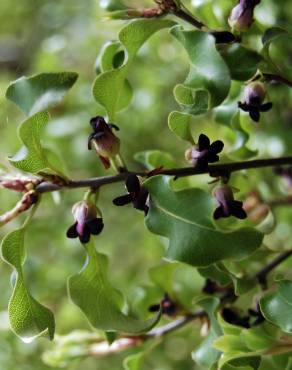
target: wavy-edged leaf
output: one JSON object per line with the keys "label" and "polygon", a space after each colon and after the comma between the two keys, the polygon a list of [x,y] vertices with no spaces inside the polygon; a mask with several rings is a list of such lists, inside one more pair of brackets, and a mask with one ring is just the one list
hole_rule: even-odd
{"label": "wavy-edged leaf", "polygon": [[6,92],[6,98],[14,102],[26,115],[32,115],[36,113],[47,109],[56,105],[61,101],[65,94],[74,84],[78,78],[78,74],[74,72],[61,72],[59,73],[43,73],[30,77],[22,77],[11,83]]}
{"label": "wavy-edged leaf", "polygon": [[180,139],[190,142],[193,145],[194,141],[190,131],[191,115],[189,114],[184,113],[176,111],[172,111],[174,112],[171,112],[168,118],[168,125],[171,131],[175,133]]}
{"label": "wavy-edged leaf", "polygon": [[41,171],[57,173],[60,172],[53,167],[48,160],[48,150],[42,147],[41,140],[41,136],[43,132],[44,128],[47,124],[49,119],[49,115],[48,112],[39,112],[30,117],[20,124],[18,131],[18,135],[20,139],[24,145],[17,154],[9,158],[10,161],[13,166],[27,172],[33,173],[37,173]]}
{"label": "wavy-edged leaf", "polygon": [[184,31],[181,26],[176,26],[171,29],[171,33],[184,47],[190,59],[190,71],[184,83],[176,86],[174,90],[174,94],[177,101],[181,106],[184,112],[194,115],[205,113],[210,109],[221,104],[223,100],[227,97],[230,87],[231,81],[228,68],[223,59],[216,49],[214,37],[202,31]]}
{"label": "wavy-edged leaf", "polygon": [[284,280],[279,281],[278,289],[273,292],[270,292],[261,298],[260,302],[260,306],[262,313],[266,319],[282,329],[285,332],[291,334],[292,332],[292,281]]}
{"label": "wavy-edged leaf", "polygon": [[126,77],[135,57],[135,56],[140,48],[152,34],[164,28],[169,28],[175,24],[173,21],[161,19],[155,19],[151,20],[143,19],[133,21],[124,27],[119,34],[119,40],[124,49],[126,57],[123,65],[116,69],[108,70],[98,75],[94,82],[93,89],[93,95],[96,101],[105,108],[110,120],[114,120],[115,114],[118,111],[126,107],[130,103],[129,94],[127,99],[125,99],[124,92],[126,83]]}
{"label": "wavy-edged leaf", "polygon": [[272,27],[266,31],[262,38],[263,46],[261,54],[265,60],[260,64],[259,69],[265,73],[278,74],[282,76],[287,78],[291,78],[292,73],[291,64],[283,58],[283,52],[277,53],[278,46],[282,51],[287,51],[291,44],[291,40],[292,36],[288,31],[279,27]]}
{"label": "wavy-edged leaf", "polygon": [[98,329],[109,331],[118,331],[136,334],[148,331],[157,323],[160,317],[160,313],[154,317],[144,321],[128,316],[121,311],[123,303],[123,299],[120,292],[113,288],[107,277],[107,268],[108,264],[107,257],[97,252],[92,242],[85,245],[87,256],[86,261],[81,271],[76,275],[70,277],[68,281],[68,287],[70,296],[72,300],[84,313],[92,326]]}
{"label": "wavy-edged leaf", "polygon": [[210,322],[210,329],[207,337],[192,353],[192,359],[201,366],[209,368],[218,361],[219,357],[220,357],[220,353],[217,349],[213,348],[213,342],[223,333],[219,325],[215,316],[215,312],[219,305],[221,301],[217,298],[213,297],[214,298],[205,298],[197,302],[196,303],[200,306],[207,312]]}
{"label": "wavy-edged leaf", "polygon": [[237,260],[243,259],[260,247],[263,239],[263,234],[252,228],[248,227],[241,228],[234,231],[222,231],[216,228],[211,220],[215,205],[211,196],[202,190],[198,189],[187,189],[179,191],[174,191],[170,185],[170,178],[166,176],[156,176],[146,181],[145,185],[149,191],[151,196],[150,205],[150,210],[146,219],[146,224],[149,230],[154,233],[169,238],[169,247],[167,251],[166,258],[190,264],[196,266],[207,266],[218,261],[229,258]]}
{"label": "wavy-edged leaf", "polygon": [[10,324],[13,331],[25,342],[30,342],[40,336],[47,336],[52,340],[54,336],[55,325],[53,313],[47,308],[34,299],[30,293],[24,279],[22,267],[25,261],[24,239],[25,235],[25,228],[23,227],[13,231],[4,238],[1,245],[2,257],[15,271],[16,277],[13,288],[13,292],[10,300],[8,309]]}

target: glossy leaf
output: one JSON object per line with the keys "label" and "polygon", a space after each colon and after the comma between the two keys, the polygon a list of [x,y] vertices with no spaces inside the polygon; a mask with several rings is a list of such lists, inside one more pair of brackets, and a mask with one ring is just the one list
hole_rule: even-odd
{"label": "glossy leaf", "polygon": [[252,50],[248,49],[241,45],[236,43],[226,47],[226,49],[221,50],[221,55],[229,68],[230,74],[232,79],[241,81],[245,81],[253,77],[257,70],[259,62],[262,60],[262,57],[256,52]]}
{"label": "glossy leaf", "polygon": [[18,135],[20,139],[24,145],[17,154],[9,158],[10,161],[13,166],[27,172],[33,173],[37,173],[41,171],[48,172],[58,173],[59,171],[55,169],[53,165],[49,164],[48,155],[51,155],[47,149],[43,148],[41,141],[41,137],[45,127],[47,125],[49,118],[48,112],[39,112],[25,120],[25,121],[21,123],[18,129]]}
{"label": "glossy leaf", "polygon": [[175,111],[171,112],[168,118],[168,125],[171,131],[175,133],[180,139],[190,142],[192,145],[194,142],[193,137],[192,137],[190,129],[191,115]]}
{"label": "glossy leaf", "polygon": [[55,325],[53,313],[47,308],[34,299],[29,291],[24,278],[22,267],[25,261],[25,252],[24,245],[25,229],[23,226],[22,228],[15,230],[10,233],[3,239],[1,247],[2,253],[2,257],[15,271],[16,275],[16,279],[13,285],[13,292],[9,304],[8,311],[11,328],[23,341],[28,343],[40,336],[47,336],[52,340],[54,336]]}
{"label": "glossy leaf", "polygon": [[148,180],[145,184],[151,195],[150,210],[146,219],[146,224],[150,231],[156,234],[169,238],[169,247],[166,254],[167,259],[184,262],[196,266],[207,266],[218,261],[230,258],[238,260],[246,257],[261,246],[263,235],[254,229],[245,227],[234,231],[222,231],[216,228],[211,220],[215,205],[211,196],[200,189],[188,189],[175,192],[170,185],[170,178],[166,176],[157,176]]}
{"label": "glossy leaf", "polygon": [[223,333],[219,325],[215,316],[215,312],[218,307],[220,303],[219,298],[204,298],[196,303],[201,307],[207,312],[210,322],[210,327],[209,332],[207,337],[192,353],[192,357],[195,362],[202,366],[209,368],[215,363],[216,363],[220,356],[220,351],[214,348],[213,347],[213,342]]}
{"label": "glossy leaf", "polygon": [[160,19],[150,20],[144,19],[142,20],[135,20],[124,27],[119,34],[119,41],[124,48],[127,56],[125,63],[119,68],[106,71],[98,76],[95,80],[93,87],[93,95],[96,101],[106,109],[109,119],[114,121],[115,115],[116,112],[126,107],[130,103],[130,99],[125,99],[124,94],[125,84],[127,84],[126,79],[128,72],[139,49],[150,36],[161,29],[170,27],[174,25],[174,21]]}
{"label": "glossy leaf", "polygon": [[189,113],[195,115],[204,113],[208,110],[220,104],[227,97],[230,87],[231,80],[228,68],[216,48],[214,37],[202,31],[184,31],[181,26],[176,26],[171,29],[171,34],[180,42],[187,52],[190,62],[190,71],[184,83],[176,86],[174,92],[175,97],[185,113]]}
{"label": "glossy leaf", "polygon": [[285,332],[291,334],[292,332],[292,281],[284,280],[279,282],[278,288],[276,291],[267,293],[260,301],[261,310],[263,314],[266,319],[282,329]]}
{"label": "glossy leaf", "polygon": [[71,72],[62,72],[60,73],[43,73],[30,77],[22,77],[11,83],[6,92],[6,97],[17,105],[26,115],[30,116],[38,112],[43,111],[56,105],[62,100],[65,94],[74,84],[78,78],[78,74]]}
{"label": "glossy leaf", "polygon": [[72,300],[84,313],[92,326],[98,329],[109,331],[118,331],[137,334],[150,330],[158,321],[160,317],[160,313],[154,317],[144,321],[128,316],[121,311],[123,304],[123,299],[120,292],[114,289],[107,278],[107,272],[108,262],[106,257],[96,251],[93,243],[89,243],[85,245],[87,256],[85,263],[81,271],[76,275],[70,277],[68,283],[69,293]]}

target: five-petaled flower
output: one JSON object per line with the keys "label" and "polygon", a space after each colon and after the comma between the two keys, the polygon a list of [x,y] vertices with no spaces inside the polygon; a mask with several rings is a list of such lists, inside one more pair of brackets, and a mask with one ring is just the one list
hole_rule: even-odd
{"label": "five-petaled flower", "polygon": [[85,244],[89,242],[91,234],[96,235],[100,234],[104,226],[103,221],[101,217],[97,217],[98,213],[95,205],[88,201],[84,200],[77,203],[73,206],[72,211],[75,222],[67,231],[67,238],[75,238],[79,237],[81,243]]}
{"label": "five-petaled flower", "polygon": [[238,4],[233,8],[230,15],[228,19],[229,24],[233,30],[240,32],[245,31],[249,29],[253,22],[253,15],[255,6],[260,3],[260,0],[240,0]]}
{"label": "five-petaled flower", "polygon": [[88,140],[88,149],[91,150],[93,146],[100,158],[105,168],[108,169],[110,166],[110,159],[115,157],[119,153],[120,147],[120,140],[113,133],[112,129],[119,130],[117,126],[113,124],[108,124],[103,117],[99,116],[95,116],[90,120],[90,124],[93,130],[93,132],[89,135]]}
{"label": "five-petaled flower", "polygon": [[217,187],[214,191],[214,195],[218,203],[219,207],[215,210],[213,215],[214,219],[224,218],[234,216],[240,219],[244,219],[248,216],[243,208],[243,202],[234,200],[233,192],[231,187],[227,185],[222,185]]}
{"label": "five-petaled flower", "polygon": [[122,206],[131,203],[133,204],[134,208],[144,211],[145,215],[147,215],[149,208],[147,203],[149,194],[147,190],[140,182],[138,177],[134,174],[129,174],[126,180],[126,187],[128,194],[123,195],[114,199],[113,202],[116,206]]}
{"label": "five-petaled flower", "polygon": [[199,169],[203,170],[207,169],[209,163],[213,163],[219,161],[218,153],[222,151],[224,144],[222,141],[218,140],[214,141],[211,145],[209,139],[206,135],[202,134],[199,137],[198,144],[188,149],[185,153],[185,157],[188,162]]}
{"label": "five-petaled flower", "polygon": [[164,296],[164,297],[159,304],[154,304],[152,305],[147,309],[151,312],[156,312],[160,310],[161,308],[162,313],[167,315],[168,316],[175,316],[177,313],[178,308],[176,303],[171,299],[167,293]]}
{"label": "five-petaled flower", "polygon": [[246,86],[244,90],[244,102],[238,102],[239,108],[248,113],[253,121],[258,122],[260,118],[260,112],[266,112],[272,108],[272,103],[270,102],[263,104],[266,96],[266,90],[264,84],[260,82],[253,82]]}

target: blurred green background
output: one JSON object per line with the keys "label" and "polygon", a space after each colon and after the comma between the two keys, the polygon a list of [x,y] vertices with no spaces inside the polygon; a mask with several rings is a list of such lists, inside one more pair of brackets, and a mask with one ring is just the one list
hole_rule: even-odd
{"label": "blurred green background", "polygon": [[[106,174],[94,153],[87,150],[87,137],[90,131],[88,123],[91,117],[105,112],[95,103],[90,90],[98,67],[97,57],[104,42],[117,38],[117,34],[124,22],[104,20],[106,11],[121,7],[121,1],[67,0],[0,0],[0,97],[1,161],[18,150],[20,144],[16,134],[17,126],[25,117],[12,103],[5,100],[5,90],[10,82],[23,75],[30,75],[48,71],[75,71],[80,74],[77,83],[67,95],[63,103],[51,111],[51,120],[46,130],[44,142],[58,151],[63,158],[68,175],[75,179]],[[140,168],[134,157],[135,152],[154,149],[165,150],[175,158],[178,166],[184,165],[185,144],[174,136],[167,127],[167,114],[177,108],[172,92],[173,86],[184,79],[188,69],[187,59],[178,44],[169,36],[167,30],[155,35],[141,50],[129,77],[135,92],[134,100],[129,108],[118,115],[119,134],[122,144],[122,153],[130,168]],[[80,244],[65,237],[66,230],[72,223],[71,206],[84,195],[81,189],[54,195],[47,194],[30,229],[30,235],[27,245],[28,256],[25,266],[25,276],[34,295],[54,311],[56,318],[57,334],[67,334],[76,329],[91,330],[82,314],[67,298],[66,279],[81,268],[85,255]],[[162,262],[165,242],[147,231],[144,226],[143,215],[129,207],[115,209],[110,200],[124,193],[123,184],[117,184],[102,189],[100,203],[105,223],[104,232],[95,240],[98,250],[110,256],[110,281],[123,292],[137,314],[145,314],[148,308],[144,302],[145,287],[150,285],[148,270]],[[43,339],[30,344],[24,344],[10,331],[6,311],[11,291],[10,281],[11,269],[1,261],[0,336],[0,370],[39,370],[52,368],[42,362],[42,353],[53,345]],[[260,125],[251,127],[250,147],[259,150],[259,155],[274,156],[288,154],[292,144],[292,117],[291,92],[287,87],[276,85],[269,90],[270,98],[276,107]],[[199,341],[199,325],[195,324],[168,337],[147,356],[144,368],[150,370],[197,369],[189,354]],[[276,25],[292,29],[292,8],[289,0],[276,1],[266,0],[256,10],[256,24],[252,32],[253,47],[258,46],[259,36],[264,29]],[[228,14],[236,2],[227,0],[211,1],[193,0],[184,3],[212,27],[226,30]],[[268,171],[256,172],[252,170],[249,179],[239,176],[234,179],[245,195],[254,188],[260,189],[266,197],[279,196],[288,190]],[[193,268],[182,266],[177,272],[175,280],[175,290],[181,301],[190,304],[193,298],[201,291],[203,280]],[[229,128],[215,124],[211,115],[195,118],[193,125],[194,138],[203,131],[213,139],[224,138],[226,145],[226,153],[233,144],[232,134]],[[99,359],[90,357],[67,364],[66,369],[120,369],[123,357],[132,352],[128,352]],[[289,248],[291,210],[277,210],[279,220],[278,227],[268,240],[271,249]],[[19,195],[1,189],[0,211],[4,212],[15,204]],[[284,62],[288,65],[292,63],[291,44],[282,46]],[[140,6],[151,5],[151,1],[123,1],[124,5]],[[205,187],[206,177],[200,176],[190,180],[191,184]],[[20,224],[22,220],[16,220],[1,230],[2,235]],[[159,301],[162,292],[155,288],[152,296]]]}

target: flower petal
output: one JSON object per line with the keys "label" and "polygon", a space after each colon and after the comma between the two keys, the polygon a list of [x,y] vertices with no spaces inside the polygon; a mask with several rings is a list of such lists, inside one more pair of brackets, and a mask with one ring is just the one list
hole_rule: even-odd
{"label": "flower petal", "polygon": [[260,116],[260,114],[258,108],[250,108],[249,113],[250,116],[252,120],[256,121],[254,122],[259,122]]}
{"label": "flower petal", "polygon": [[77,223],[76,221],[72,226],[69,227],[66,234],[68,238],[74,238],[78,237],[78,234],[76,229]]}
{"label": "flower petal", "polygon": [[223,150],[224,144],[221,140],[217,140],[210,145],[210,149],[209,150],[216,154],[219,153]]}
{"label": "flower petal", "polygon": [[79,235],[80,242],[83,244],[85,244],[89,242],[90,238],[90,231],[89,227],[86,226],[88,225],[85,225],[84,230],[82,235]]}
{"label": "flower petal", "polygon": [[247,215],[245,211],[242,207],[243,206],[243,202],[239,201],[232,201],[234,202],[230,202],[229,209],[230,209],[230,213],[234,216],[240,219],[244,219],[247,218]]}
{"label": "flower petal", "polygon": [[123,206],[132,202],[132,198],[131,194],[127,194],[116,198],[113,200],[113,204],[117,206]]}
{"label": "flower petal", "polygon": [[208,149],[210,145],[210,141],[208,137],[206,135],[202,134],[200,134],[198,142],[199,147],[199,151],[201,151],[205,149]]}
{"label": "flower petal", "polygon": [[140,184],[139,180],[137,176],[133,174],[130,174],[127,178],[126,183],[126,187],[129,193],[139,193],[140,189]]}
{"label": "flower petal", "polygon": [[97,218],[87,222],[87,226],[89,227],[91,234],[96,235],[100,234],[103,229],[104,226],[102,218]]}
{"label": "flower petal", "polygon": [[269,103],[262,104],[259,109],[260,109],[261,112],[265,112],[271,109],[273,105],[271,102],[267,102]]}
{"label": "flower petal", "polygon": [[218,206],[220,207],[216,208],[213,214],[213,218],[216,220],[222,217],[226,217],[226,214],[225,216],[223,206]]}

